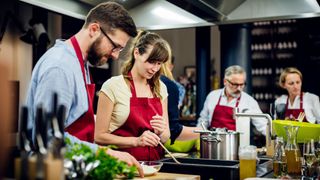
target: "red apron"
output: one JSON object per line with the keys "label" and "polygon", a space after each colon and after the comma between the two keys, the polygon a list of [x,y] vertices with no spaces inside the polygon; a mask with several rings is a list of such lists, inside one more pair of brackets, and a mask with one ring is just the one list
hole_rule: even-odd
{"label": "red apron", "polygon": [[[112,133],[119,136],[128,137],[139,137],[143,132],[147,130],[154,131],[150,124],[150,121],[154,115],[159,114],[157,115],[162,115],[162,106],[160,98],[155,97],[153,98],[137,97],[136,94],[134,83],[131,79],[130,81],[130,87],[132,95],[130,99],[130,112],[128,118],[124,124]],[[154,147],[149,146],[145,147],[140,147],[126,148],[120,149],[129,153],[134,156],[137,160],[142,161],[152,161],[161,159],[165,155],[163,150],[160,146]],[[128,75],[131,76],[131,74]]]}
{"label": "red apron", "polygon": [[[220,105],[221,96],[220,96],[217,104],[213,113],[210,127],[222,128],[226,128],[229,130],[236,130],[236,126],[235,121],[233,118],[233,109],[232,107],[224,106]],[[237,99],[236,106],[234,107],[238,107],[241,95]]]}
{"label": "red apron", "polygon": [[[86,83],[86,79],[84,67],[84,61],[82,55],[81,50],[77,41],[74,35],[71,39],[72,44],[75,50],[81,69],[83,75],[84,83],[85,83],[88,100],[88,111],[81,116],[65,129],[65,131],[66,131],[72,135],[75,136],[81,140],[89,142],[94,142],[94,124],[95,126],[94,116],[93,103],[95,91],[95,84],[88,84]],[[92,83],[92,78],[91,81]]]}
{"label": "red apron", "polygon": [[[297,119],[300,113],[304,112],[303,105],[303,93],[301,93],[300,98],[300,108],[298,109],[288,109],[289,100],[289,96],[288,96],[286,104],[285,115],[286,118],[284,119],[293,119],[291,118]],[[306,117],[304,117],[303,122],[309,122],[306,119]]]}

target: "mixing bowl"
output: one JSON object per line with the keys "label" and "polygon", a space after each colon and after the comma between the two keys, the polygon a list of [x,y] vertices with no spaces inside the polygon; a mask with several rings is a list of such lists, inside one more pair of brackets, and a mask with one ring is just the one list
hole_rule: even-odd
{"label": "mixing bowl", "polygon": [[139,161],[139,162],[141,165],[144,171],[144,175],[147,176],[153,175],[157,173],[161,168],[163,164],[162,162],[152,161]]}
{"label": "mixing bowl", "polygon": [[287,137],[286,134],[286,132],[284,126],[298,126],[299,128],[297,135],[297,142],[299,143],[303,143],[311,139],[318,140],[320,137],[320,124],[314,124],[305,122],[301,122],[286,120],[274,120],[272,121],[274,133],[275,134],[284,138],[285,141]]}

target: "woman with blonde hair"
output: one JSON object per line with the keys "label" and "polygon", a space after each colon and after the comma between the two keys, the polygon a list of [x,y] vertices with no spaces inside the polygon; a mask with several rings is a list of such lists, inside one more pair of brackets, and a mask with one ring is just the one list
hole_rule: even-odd
{"label": "woman with blonde hair", "polygon": [[168,122],[167,101],[167,91],[166,87],[160,80],[161,65],[169,59],[170,55],[170,50],[167,42],[158,35],[158,34],[146,31],[142,31],[133,42],[133,46],[131,49],[131,54],[124,64],[121,75],[113,77],[105,82],[102,87],[99,96],[96,125],[95,130],[95,142],[102,145],[108,145],[110,144],[118,146],[120,150],[128,152],[138,160],[160,160],[164,155],[163,149],[159,146],[159,142],[165,143],[169,139],[170,135]]}
{"label": "woman with blonde hair", "polygon": [[[277,118],[288,119],[297,119],[299,115],[305,113],[305,117],[303,119],[304,122],[315,123],[319,123],[320,117],[320,105],[319,98],[317,95],[307,92],[302,92],[302,78],[303,80],[302,74],[297,68],[289,67],[284,69],[280,76],[279,81],[279,86],[288,91],[288,95],[283,95],[275,100],[275,105],[277,112]],[[282,106],[284,108],[279,108]]]}

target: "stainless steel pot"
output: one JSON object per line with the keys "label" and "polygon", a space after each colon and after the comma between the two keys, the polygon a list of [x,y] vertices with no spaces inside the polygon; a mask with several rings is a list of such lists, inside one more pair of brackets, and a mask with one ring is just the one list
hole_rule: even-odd
{"label": "stainless steel pot", "polygon": [[197,131],[195,131],[201,133],[200,138],[200,148],[201,158],[215,159],[222,160],[238,160],[238,151],[239,145],[240,135],[238,132],[232,131],[228,131],[224,129],[215,129],[215,130],[208,131],[210,130]]}

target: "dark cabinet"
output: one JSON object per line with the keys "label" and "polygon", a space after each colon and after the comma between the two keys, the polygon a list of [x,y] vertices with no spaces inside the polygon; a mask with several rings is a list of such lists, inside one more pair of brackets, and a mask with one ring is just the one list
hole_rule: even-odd
{"label": "dark cabinet", "polygon": [[258,102],[263,112],[268,113],[270,108],[270,104],[274,102],[274,100],[282,94],[288,93],[286,91],[279,87],[278,83],[280,75],[284,68],[289,67],[296,67],[303,73],[303,85],[302,90],[314,93],[318,95],[320,94],[320,83],[315,82],[314,75],[320,68],[320,24],[320,18],[313,18],[311,19],[296,19],[257,22],[253,23],[251,33],[252,38],[251,49],[252,77],[252,95]]}

